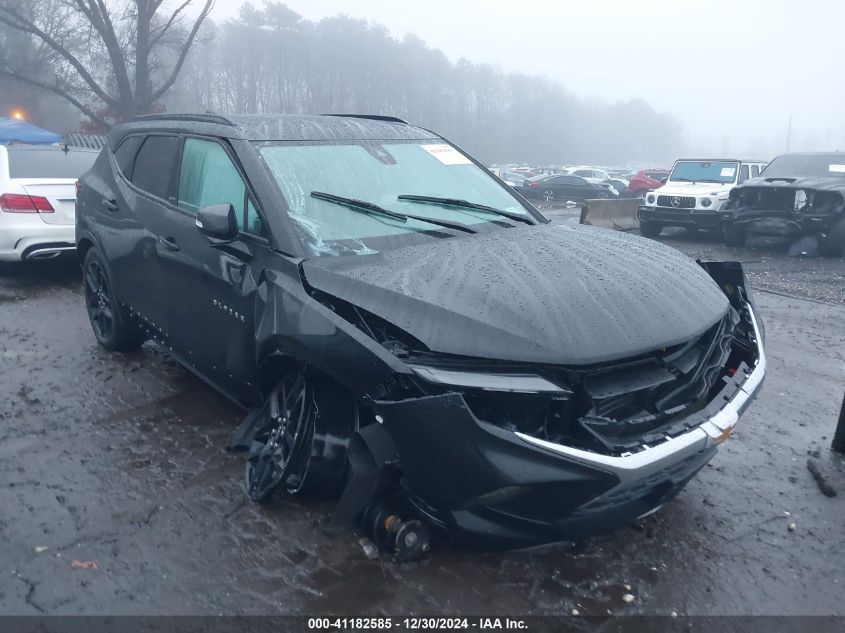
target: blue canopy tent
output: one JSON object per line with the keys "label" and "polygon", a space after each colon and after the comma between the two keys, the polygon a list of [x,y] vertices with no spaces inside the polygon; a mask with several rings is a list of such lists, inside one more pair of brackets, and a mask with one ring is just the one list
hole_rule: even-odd
{"label": "blue canopy tent", "polygon": [[19,119],[4,117],[0,117],[0,144],[18,143],[35,144],[52,144],[57,143],[61,140],[61,136],[38,127]]}

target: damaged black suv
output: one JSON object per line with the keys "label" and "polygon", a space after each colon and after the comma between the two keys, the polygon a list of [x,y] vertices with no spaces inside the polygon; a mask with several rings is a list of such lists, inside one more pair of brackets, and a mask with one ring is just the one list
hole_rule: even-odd
{"label": "damaged black suv", "polygon": [[80,181],[76,237],[84,269],[84,295],[95,337],[106,348],[126,352],[151,339],[203,379],[249,411],[232,444],[247,450],[246,489],[252,500],[266,500],[274,490],[340,496],[336,519],[365,522],[399,549],[419,545],[418,533],[401,533],[411,523],[466,537],[474,543],[518,546],[575,538],[619,525],[654,510],[676,494],[713,455],[762,384],[765,367],[760,325],[738,263],[697,263],[654,241],[593,227],[552,225],[515,191],[455,146],[430,131],[387,117],[156,115],[116,126],[93,169]]}
{"label": "damaged black suv", "polygon": [[749,235],[795,238],[815,237],[820,254],[836,258],[845,255],[845,155],[838,153],[796,153],[778,156],[764,170],[759,177],[747,181],[732,189],[727,200],[718,213],[725,243],[732,246],[742,246]]}

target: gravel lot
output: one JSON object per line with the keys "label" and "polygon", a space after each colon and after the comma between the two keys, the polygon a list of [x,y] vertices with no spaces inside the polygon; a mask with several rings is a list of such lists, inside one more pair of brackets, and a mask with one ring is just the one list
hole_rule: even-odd
{"label": "gravel lot", "polygon": [[[400,566],[364,558],[355,533],[328,527],[329,505],[281,499],[265,507],[246,502],[241,487],[243,457],[223,450],[242,413],[149,344],[133,355],[111,355],[96,346],[82,305],[78,267],[71,259],[0,269],[0,614],[424,613],[597,614],[845,614],[842,598],[845,581],[845,487],[833,499],[822,495],[805,465],[812,451],[833,469],[844,466],[828,449],[845,381],[845,261],[786,257],[782,247],[727,249],[699,236],[679,232],[663,240],[694,257],[740,259],[747,265],[758,301],[766,325],[769,374],[762,393],[714,461],[674,501],[639,524],[585,542],[512,553],[476,552],[438,541],[428,560]],[[572,221],[573,210],[551,213],[557,221]]]}

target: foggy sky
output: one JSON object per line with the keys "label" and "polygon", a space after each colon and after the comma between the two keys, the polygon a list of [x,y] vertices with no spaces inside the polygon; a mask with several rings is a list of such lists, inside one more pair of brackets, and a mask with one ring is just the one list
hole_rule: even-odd
{"label": "foggy sky", "polygon": [[[792,115],[791,150],[845,150],[845,84],[842,67],[845,60],[845,3],[838,0],[766,0],[704,0],[698,3],[679,0],[568,1],[462,0],[353,0],[286,0],[287,5],[311,21],[341,13],[383,24],[397,39],[414,32],[431,47],[441,49],[452,62],[462,57],[476,63],[488,63],[501,70],[543,75],[557,80],[578,98],[611,101],[643,98],[657,110],[672,113],[684,127],[687,150],[694,153],[731,154],[767,158],[786,150],[788,121]],[[236,14],[243,0],[218,0],[212,17],[219,21]]]}

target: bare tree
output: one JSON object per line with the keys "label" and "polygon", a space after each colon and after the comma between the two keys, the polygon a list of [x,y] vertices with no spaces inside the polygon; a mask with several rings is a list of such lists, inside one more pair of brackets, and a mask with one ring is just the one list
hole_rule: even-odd
{"label": "bare tree", "polygon": [[29,36],[39,45],[40,62],[49,61],[54,71],[51,76],[34,72],[30,65],[14,63],[7,58],[0,59],[0,73],[62,97],[101,126],[108,127],[110,120],[122,121],[136,115],[154,111],[157,103],[174,84],[200,28],[214,5],[214,0],[200,0],[201,9],[192,24],[188,24],[187,13],[194,0],[177,0],[171,7],[166,0],[38,0],[24,4],[16,0],[0,0],[0,23]]}

